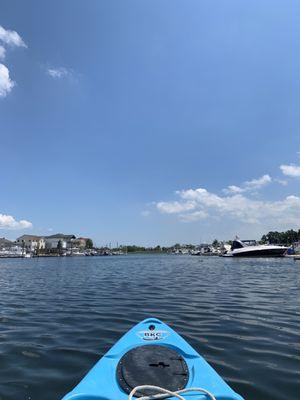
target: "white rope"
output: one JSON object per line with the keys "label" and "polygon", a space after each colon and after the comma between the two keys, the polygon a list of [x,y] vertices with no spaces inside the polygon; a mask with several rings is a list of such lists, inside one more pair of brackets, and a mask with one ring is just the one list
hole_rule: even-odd
{"label": "white rope", "polygon": [[156,386],[148,385],[142,385],[134,388],[130,393],[128,397],[128,400],[132,400],[132,398],[137,391],[148,389],[154,390],[158,392],[158,394],[154,395],[139,397],[139,400],[149,400],[163,398],[171,397],[175,397],[179,399],[180,400],[187,400],[182,396],[179,394],[190,392],[200,392],[206,395],[212,400],[216,400],[215,396],[211,393],[205,389],[196,387],[194,388],[188,388],[176,391],[171,391],[167,389]]}

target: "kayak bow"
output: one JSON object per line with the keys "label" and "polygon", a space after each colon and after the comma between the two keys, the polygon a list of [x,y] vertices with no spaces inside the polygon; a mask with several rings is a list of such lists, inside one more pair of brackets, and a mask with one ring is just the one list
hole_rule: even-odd
{"label": "kayak bow", "polygon": [[[234,392],[208,363],[180,336],[171,328],[156,318],[149,318],[136,325],[129,331],[106,353],[74,389],[61,400],[127,400],[129,395],[134,397],[151,396],[156,395],[156,398],[175,396],[182,399],[182,393],[195,390],[193,394],[189,392],[188,397],[205,400],[216,398],[216,400],[244,400],[241,396]],[[165,393],[170,391],[169,395],[156,393]]]}

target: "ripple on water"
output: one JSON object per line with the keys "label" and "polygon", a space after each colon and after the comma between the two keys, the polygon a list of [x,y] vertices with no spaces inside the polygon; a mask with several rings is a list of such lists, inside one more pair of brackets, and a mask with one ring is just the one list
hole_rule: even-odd
{"label": "ripple on water", "polygon": [[152,315],[162,319],[173,327],[189,341],[235,389],[247,399],[266,400],[298,399],[300,390],[300,267],[289,260],[234,260],[210,257],[140,256],[121,257],[13,260],[0,260],[0,285],[1,289],[0,306],[0,400],[30,399],[35,400],[58,400],[75,385],[100,357],[134,324],[144,318]]}

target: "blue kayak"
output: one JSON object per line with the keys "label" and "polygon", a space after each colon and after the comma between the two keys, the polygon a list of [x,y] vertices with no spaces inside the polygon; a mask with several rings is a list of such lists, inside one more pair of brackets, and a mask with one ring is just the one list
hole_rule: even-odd
{"label": "blue kayak", "polygon": [[179,394],[194,388],[202,388],[204,392],[190,393],[186,396],[190,399],[205,400],[209,399],[224,400],[244,400],[241,396],[234,392],[208,363],[180,336],[171,328],[156,318],[148,318],[133,327],[104,355],[72,391],[63,397],[63,400],[126,400],[130,394],[137,398],[155,396],[162,399],[163,395],[159,397],[154,387],[162,388],[173,393],[178,391],[176,397],[181,398]]}

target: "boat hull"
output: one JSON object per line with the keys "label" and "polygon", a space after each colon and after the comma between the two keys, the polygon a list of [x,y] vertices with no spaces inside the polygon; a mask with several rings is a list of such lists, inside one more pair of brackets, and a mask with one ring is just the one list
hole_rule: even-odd
{"label": "boat hull", "polygon": [[283,257],[286,251],[285,249],[277,249],[273,250],[256,250],[240,252],[235,253],[233,252],[232,256],[235,257]]}
{"label": "boat hull", "polygon": [[[160,346],[166,350],[176,351],[184,361],[189,371],[186,388],[193,387],[201,387],[214,394],[217,400],[244,400],[241,396],[234,392],[217,373],[186,341],[167,325],[157,319],[149,318],[136,325],[119,340],[98,362],[75,388],[62,399],[65,400],[128,400],[128,394],[121,387],[118,377],[118,368],[120,368],[120,364],[126,355],[137,349],[151,345],[154,347]],[[207,397],[198,393],[187,397],[194,399],[205,400]],[[145,379],[144,385],[149,384]]]}

